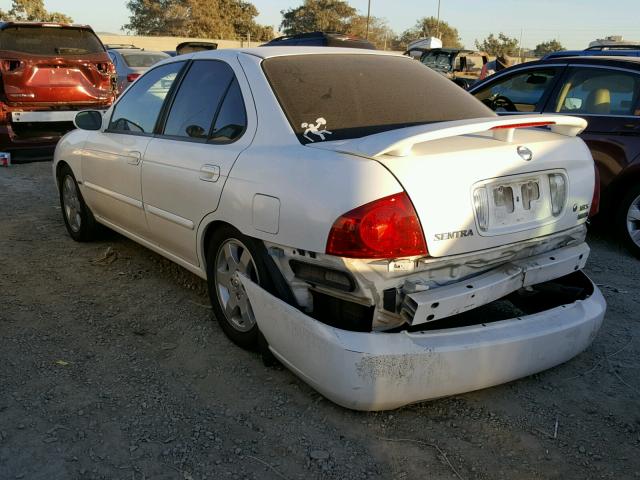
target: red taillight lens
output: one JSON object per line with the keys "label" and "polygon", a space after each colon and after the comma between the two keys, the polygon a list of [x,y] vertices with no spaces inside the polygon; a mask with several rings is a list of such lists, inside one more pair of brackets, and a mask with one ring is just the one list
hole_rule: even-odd
{"label": "red taillight lens", "polygon": [[137,73],[127,74],[127,80],[128,82],[132,82],[137,79],[137,78],[141,76],[141,74]]}
{"label": "red taillight lens", "polygon": [[593,197],[589,214],[589,218],[594,216],[599,212],[600,198],[600,176],[598,167],[594,163],[595,173],[595,181]]}
{"label": "red taillight lens", "polygon": [[20,60],[2,60],[0,63],[1,70],[8,72],[16,71],[17,70],[21,67],[22,63]]}
{"label": "red taillight lens", "polygon": [[326,253],[338,256],[354,258],[391,258],[422,255],[428,254],[424,237],[418,217],[409,198],[404,191],[361,206],[339,217],[334,223],[328,237]]}

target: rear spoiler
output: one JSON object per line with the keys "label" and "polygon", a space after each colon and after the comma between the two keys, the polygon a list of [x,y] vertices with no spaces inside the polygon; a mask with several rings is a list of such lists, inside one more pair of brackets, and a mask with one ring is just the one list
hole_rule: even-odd
{"label": "rear spoiler", "polygon": [[[441,139],[491,131],[494,139],[502,142],[513,143],[515,128],[547,127],[554,133],[573,137],[582,132],[587,126],[587,122],[583,118],[559,115],[514,115],[506,117],[495,117],[435,123],[392,130],[355,139],[346,141],[333,148],[338,151],[372,158],[384,155],[399,156],[406,156],[410,155],[414,146],[418,144]],[[312,145],[323,149],[322,143],[317,143]]]}

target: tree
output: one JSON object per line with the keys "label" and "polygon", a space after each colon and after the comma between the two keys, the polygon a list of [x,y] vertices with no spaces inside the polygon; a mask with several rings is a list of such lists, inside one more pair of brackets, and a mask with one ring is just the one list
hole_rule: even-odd
{"label": "tree", "polygon": [[561,43],[557,40],[554,39],[549,41],[538,44],[535,48],[534,53],[537,56],[541,57],[550,53],[558,51],[565,49]]}
{"label": "tree", "polygon": [[[393,41],[395,37],[395,33],[393,31],[388,25],[385,20],[375,17],[371,17],[369,21],[368,40],[372,43],[379,49],[389,48],[393,45]],[[367,17],[363,15],[357,15],[351,18],[346,34],[364,38],[367,36]]]}
{"label": "tree", "polygon": [[477,40],[474,42],[477,49],[493,56],[512,56],[517,55],[517,51],[519,47],[519,42],[516,38],[511,38],[500,32],[497,39],[493,33],[481,42]]}
{"label": "tree", "polygon": [[258,14],[256,7],[249,2],[241,0],[128,0],[127,6],[131,12],[129,23],[122,28],[140,35],[174,36],[227,39],[246,38],[249,34],[252,39],[259,41],[268,40],[274,37],[273,28],[257,24],[254,19]]}
{"label": "tree", "polygon": [[13,21],[57,22],[62,23],[72,23],[73,19],[65,14],[58,12],[48,12],[44,5],[44,0],[13,0],[11,9],[7,12],[0,10],[0,20]]}
{"label": "tree", "polygon": [[463,46],[460,40],[458,30],[447,23],[434,17],[426,17],[417,21],[415,26],[403,32],[399,39],[402,49],[406,49],[407,45],[413,41],[420,38],[431,37],[439,38],[442,42],[444,48],[462,48]]}
{"label": "tree", "polygon": [[283,16],[281,28],[285,34],[291,35],[308,32],[317,31],[348,33],[350,27],[352,22],[355,18],[357,13],[356,9],[350,6],[346,1],[340,0],[305,0],[303,5],[299,7],[280,12]]}

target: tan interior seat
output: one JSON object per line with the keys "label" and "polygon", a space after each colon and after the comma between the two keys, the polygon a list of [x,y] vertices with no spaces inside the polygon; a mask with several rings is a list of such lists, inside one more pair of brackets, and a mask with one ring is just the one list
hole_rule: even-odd
{"label": "tan interior seat", "polygon": [[581,109],[586,113],[601,114],[610,114],[611,110],[611,97],[610,90],[605,88],[599,88],[594,90],[587,96],[585,107]]}

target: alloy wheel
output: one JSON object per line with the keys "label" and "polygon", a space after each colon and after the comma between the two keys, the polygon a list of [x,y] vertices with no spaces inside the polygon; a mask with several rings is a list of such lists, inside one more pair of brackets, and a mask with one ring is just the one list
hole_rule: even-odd
{"label": "alloy wheel", "polygon": [[215,263],[215,286],[217,297],[227,320],[234,329],[241,332],[246,332],[252,329],[256,324],[255,316],[252,309],[246,292],[240,281],[239,274],[243,274],[255,282],[259,283],[258,275],[254,260],[248,248],[240,241],[236,239],[229,239],[222,243],[217,253]]}
{"label": "alloy wheel", "polygon": [[68,174],[64,179],[62,186],[62,193],[64,213],[70,228],[74,232],[79,232],[82,226],[81,211],[81,204],[76,184],[73,178]]}
{"label": "alloy wheel", "polygon": [[626,220],[627,231],[631,240],[633,241],[636,246],[640,247],[640,195],[638,195],[631,203],[627,212],[627,222]]}

